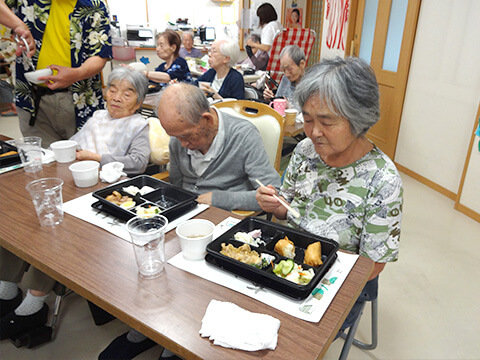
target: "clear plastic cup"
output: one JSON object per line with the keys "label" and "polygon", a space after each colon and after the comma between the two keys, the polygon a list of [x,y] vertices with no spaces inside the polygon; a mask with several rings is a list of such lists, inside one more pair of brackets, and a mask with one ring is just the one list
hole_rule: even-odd
{"label": "clear plastic cup", "polygon": [[161,215],[156,215],[148,218],[137,216],[129,220],[126,225],[130,235],[134,249],[139,274],[142,278],[151,279],[159,276],[164,272],[165,254],[165,230],[168,223],[168,219]]}
{"label": "clear plastic cup", "polygon": [[42,161],[42,154],[41,143],[42,139],[40,137],[32,136],[30,137],[25,137],[15,140],[16,145],[24,170],[29,173],[34,173],[43,170]]}
{"label": "clear plastic cup", "polygon": [[54,226],[63,222],[64,214],[62,204],[63,206],[62,190],[63,180],[56,178],[42,178],[28,183],[26,188],[30,194],[41,226]]}

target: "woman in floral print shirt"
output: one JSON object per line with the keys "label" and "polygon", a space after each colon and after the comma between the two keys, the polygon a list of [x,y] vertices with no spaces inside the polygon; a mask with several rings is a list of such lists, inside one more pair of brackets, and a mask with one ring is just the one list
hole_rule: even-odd
{"label": "woman in floral print shirt", "polygon": [[296,89],[295,98],[302,109],[306,138],[298,144],[290,160],[279,195],[301,214],[297,219],[283,207],[273,196],[277,191],[271,186],[262,186],[257,191],[257,200],[264,211],[271,212],[279,219],[288,219],[290,225],[318,235],[333,239],[338,242],[341,248],[369,258],[375,262],[374,270],[362,294],[341,329],[345,329],[353,325],[365,300],[373,300],[377,295],[378,276],[387,262],[397,261],[398,255],[403,196],[402,181],[394,164],[386,155],[365,137],[366,132],[379,120],[379,91],[374,73],[368,64],[358,58],[323,60],[309,70]]}

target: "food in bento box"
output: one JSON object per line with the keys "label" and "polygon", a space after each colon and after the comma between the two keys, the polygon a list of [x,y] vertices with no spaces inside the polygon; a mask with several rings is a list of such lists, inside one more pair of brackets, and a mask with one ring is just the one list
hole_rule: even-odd
{"label": "food in bento box", "polygon": [[135,206],[135,203],[131,197],[125,195],[121,195],[118,191],[113,191],[113,193],[104,198],[108,201],[113,203],[126,209],[129,209]]}
{"label": "food in bento box", "polygon": [[291,259],[282,260],[277,264],[274,265],[273,272],[278,276],[286,279],[297,284],[304,285],[308,284],[311,281],[315,274],[314,270],[310,268],[309,270],[304,269],[301,265],[297,264]]}
{"label": "food in bento box", "polygon": [[243,244],[237,248],[231,244],[225,245],[225,243],[221,243],[222,249],[220,253],[227,256],[244,263],[249,264],[256,265],[260,265],[262,261],[259,253],[251,249],[249,244]]}
{"label": "food in bento box", "polygon": [[321,244],[318,240],[317,242],[310,244],[305,251],[304,259],[304,263],[315,267],[319,266],[323,264],[321,257],[322,256],[321,249]]}
{"label": "food in bento box", "polygon": [[136,208],[136,214],[139,216],[146,217],[150,217],[160,213],[161,211],[159,207],[158,206],[148,205],[146,206],[140,206]]}
{"label": "food in bento box", "polygon": [[293,242],[289,240],[287,236],[285,236],[285,238],[278,241],[275,246],[274,248],[275,252],[276,252],[281,255],[290,259],[293,259],[295,256],[295,247]]}
{"label": "food in bento box", "polygon": [[265,242],[261,240],[261,231],[260,229],[256,229],[248,233],[244,232],[238,232],[234,234],[234,238],[239,241],[258,247],[260,245],[265,245]]}
{"label": "food in bento box", "polygon": [[128,193],[134,196],[135,195],[138,193],[140,193],[140,195],[144,195],[155,190],[155,189],[149,186],[144,186],[140,189],[137,187],[133,185],[130,185],[130,186],[122,188],[123,191]]}

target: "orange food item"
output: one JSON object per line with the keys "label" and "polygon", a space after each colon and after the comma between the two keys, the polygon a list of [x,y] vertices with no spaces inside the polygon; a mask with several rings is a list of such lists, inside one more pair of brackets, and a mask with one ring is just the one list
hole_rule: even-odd
{"label": "orange food item", "polygon": [[314,267],[322,265],[323,263],[321,259],[321,244],[319,241],[309,245],[305,251],[304,258],[304,263]]}
{"label": "orange food item", "polygon": [[0,157],[11,156],[9,155],[14,155],[19,154],[15,151],[11,151],[7,152],[3,154],[0,155]]}

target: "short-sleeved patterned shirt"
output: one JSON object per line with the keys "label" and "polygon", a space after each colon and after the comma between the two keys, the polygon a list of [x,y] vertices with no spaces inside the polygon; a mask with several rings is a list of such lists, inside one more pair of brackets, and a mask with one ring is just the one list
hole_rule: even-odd
{"label": "short-sleeved patterned shirt", "polygon": [[[70,17],[70,37],[71,61],[73,69],[79,67],[90,57],[97,56],[104,58],[112,58],[109,14],[105,0],[78,0]],[[6,0],[7,4],[15,13],[29,28],[35,40],[37,50],[32,58],[33,64],[36,67],[44,33],[50,10],[51,0]],[[76,117],[77,130],[92,116],[95,111],[104,108],[101,78],[99,73],[91,78],[75,82],[70,88],[73,94]],[[16,105],[32,114],[34,113],[34,101],[31,84],[24,78],[24,73],[31,70],[23,61],[21,56],[16,59],[16,72],[15,99]]]}
{"label": "short-sleeved patterned shirt", "polygon": [[298,144],[291,158],[280,193],[301,215],[298,220],[288,213],[289,223],[293,226],[324,237],[337,241],[342,249],[357,253],[379,263],[397,260],[398,255],[403,197],[402,179],[392,161],[376,146],[362,158],[348,166],[335,168],[325,164],[316,152],[311,140],[307,138]]}

